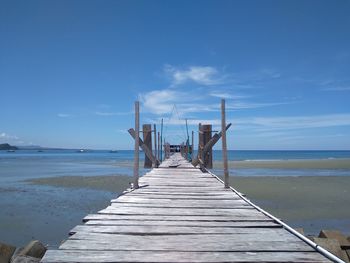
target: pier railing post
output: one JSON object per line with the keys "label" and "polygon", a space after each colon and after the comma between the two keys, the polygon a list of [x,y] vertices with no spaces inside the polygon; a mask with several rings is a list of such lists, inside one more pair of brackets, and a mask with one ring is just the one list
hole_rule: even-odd
{"label": "pier railing post", "polygon": [[160,144],[161,146],[160,139],[160,132],[158,132],[158,146],[157,155],[157,159],[161,162],[162,161],[160,155],[161,148]]}
{"label": "pier railing post", "polygon": [[[156,124],[154,124],[154,156],[157,160],[158,159],[157,156],[157,135],[156,128]],[[157,163],[156,164],[155,162],[154,167],[157,167]]]}
{"label": "pier railing post", "polygon": [[210,124],[205,124],[207,125],[202,125],[202,133],[203,131],[202,138],[203,136],[202,143],[203,146],[202,151],[202,159],[204,163],[204,167],[210,169],[212,169],[212,148],[211,148],[206,152],[204,152],[204,148],[207,143],[211,140],[212,136],[212,125]]}
{"label": "pier railing post", "polygon": [[135,104],[135,136],[134,155],[134,172],[133,170],[134,181],[133,188],[137,189],[138,187],[139,189],[139,182],[138,184],[139,178],[139,133],[140,129],[139,124],[139,101],[136,101]]}
{"label": "pier railing post", "polygon": [[193,160],[194,150],[194,131],[192,131],[192,135],[191,150],[191,160]]}
{"label": "pier railing post", "polygon": [[[144,143],[150,151],[152,154],[152,131],[151,124],[144,124],[143,127],[143,141]],[[145,154],[144,164],[144,168],[151,168],[154,164],[152,159],[151,159],[146,155]]]}
{"label": "pier railing post", "polygon": [[[198,154],[197,152],[198,159],[203,161],[203,156],[202,156],[204,144],[203,143],[203,138],[202,125],[203,124],[199,123],[198,128]],[[200,162],[200,167],[202,167],[202,162]]]}
{"label": "pier railing post", "polygon": [[222,154],[223,158],[224,174],[224,184],[225,188],[229,188],[229,173],[228,169],[227,152],[226,132],[226,126],[225,107],[225,101],[223,98],[221,101],[221,121],[222,139]]}

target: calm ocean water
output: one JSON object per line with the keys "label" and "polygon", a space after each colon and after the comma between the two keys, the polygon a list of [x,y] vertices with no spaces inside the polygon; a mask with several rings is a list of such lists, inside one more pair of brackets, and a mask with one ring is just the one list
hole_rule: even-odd
{"label": "calm ocean water", "polygon": [[[40,152],[28,150],[20,150],[15,152],[0,151],[0,182],[11,181],[17,181],[32,178],[63,176],[73,176],[78,175],[83,176],[106,175],[120,174],[132,176],[133,151],[124,150],[113,153],[106,151],[89,151],[82,154],[72,150],[53,150]],[[291,160],[314,159],[325,159],[350,158],[350,151],[228,151],[228,159],[236,161],[269,160]],[[289,171],[284,171],[280,169],[272,171],[269,169],[236,169],[232,172],[239,176],[270,175],[303,175],[303,170]],[[220,151],[214,151],[214,160],[221,160],[222,156]],[[141,161],[144,154],[140,154]]]}
{"label": "calm ocean water", "polygon": [[[110,199],[114,198],[118,193],[112,193],[107,191],[82,188],[69,188],[29,184],[26,179],[65,176],[132,175],[133,159],[133,151],[121,151],[114,153],[107,151],[92,151],[81,153],[70,150],[45,151],[41,152],[25,150],[20,150],[15,152],[0,151],[0,241],[20,246],[33,239],[38,239],[53,247],[57,247],[62,240],[66,238],[70,229],[76,225],[81,223],[81,219],[88,213],[94,213],[108,205]],[[249,161],[254,160],[266,160],[317,159],[350,158],[350,151],[229,151],[229,160]],[[230,176],[264,176],[269,175],[284,176],[317,175],[315,176],[332,175],[350,176],[350,171],[339,169],[334,170],[316,169],[271,169],[242,168],[230,170]],[[214,160],[221,160],[221,151],[214,151]],[[219,175],[222,170],[213,170]],[[140,174],[144,174],[146,170],[141,169]],[[143,154],[140,155],[142,161]]]}
{"label": "calm ocean water", "polygon": [[[45,177],[68,176],[80,176],[113,175],[117,174],[126,175],[132,175],[133,156],[133,151],[124,150],[113,153],[106,151],[90,151],[83,153],[79,153],[73,150],[53,150],[40,152],[31,150],[21,150],[14,152],[0,151],[0,183],[15,182],[27,179]],[[350,158],[350,151],[228,151],[228,159],[236,161],[269,160],[280,161],[287,160],[318,159],[327,159]],[[236,176],[263,176],[270,175],[277,176],[326,175],[330,174],[328,170],[318,169],[314,169],[313,173],[310,173],[310,169],[306,170],[300,169],[269,169],[242,168],[238,169],[232,169],[232,174]],[[220,151],[214,151],[214,160],[221,160],[222,156]],[[348,171],[337,170],[335,175],[347,175]],[[144,154],[140,154],[141,161]],[[140,174],[146,172],[141,169]]]}

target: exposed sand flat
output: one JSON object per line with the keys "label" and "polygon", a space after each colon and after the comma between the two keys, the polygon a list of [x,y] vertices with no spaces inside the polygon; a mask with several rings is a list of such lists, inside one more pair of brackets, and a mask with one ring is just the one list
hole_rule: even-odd
{"label": "exposed sand flat", "polygon": [[[350,210],[347,209],[350,202],[350,176],[283,176],[279,177],[267,176],[242,177],[230,177],[231,185],[257,204],[274,215],[295,226],[304,227],[307,233],[317,234],[321,228],[339,229],[347,233],[350,225]],[[120,193],[128,187],[132,177],[128,176],[66,176],[62,177],[42,178],[29,180],[29,182],[40,185],[45,185],[69,188],[85,188],[101,190]]]}
{"label": "exposed sand flat", "polygon": [[128,176],[120,175],[114,176],[66,176],[58,177],[38,178],[26,180],[28,182],[39,185],[46,185],[59,187],[88,188],[97,190],[101,190],[120,193],[124,191],[125,189],[129,187],[129,182],[132,182],[132,177]]}
{"label": "exposed sand flat", "polygon": [[[306,159],[298,160],[294,159],[292,160],[262,160],[240,161],[229,161],[229,167],[233,169],[234,168],[264,168],[275,169],[273,168],[280,169],[350,169],[350,159]],[[215,161],[213,165],[214,165],[214,169],[218,169],[222,168],[222,161]]]}
{"label": "exposed sand flat", "polygon": [[[272,213],[284,219],[296,219],[300,220],[318,218],[328,219],[335,218],[345,218],[350,219],[350,209],[343,209],[350,201],[350,177],[340,176],[324,176],[320,177],[312,176],[304,176],[300,177],[230,177],[231,185],[238,190],[246,194],[248,198],[255,200]],[[28,181],[35,184],[65,187],[86,188],[116,192],[121,192],[127,188],[132,178],[127,176],[91,176],[87,177],[79,176],[66,176],[60,177],[33,179]]]}
{"label": "exposed sand flat", "polygon": [[301,177],[238,177],[230,178],[231,185],[240,191],[246,194],[248,198],[253,200],[267,210],[276,216],[286,220],[302,220],[325,219],[345,219],[350,220],[350,211],[347,206],[350,202],[350,177],[342,176],[324,176],[320,177],[312,176],[303,176]]}

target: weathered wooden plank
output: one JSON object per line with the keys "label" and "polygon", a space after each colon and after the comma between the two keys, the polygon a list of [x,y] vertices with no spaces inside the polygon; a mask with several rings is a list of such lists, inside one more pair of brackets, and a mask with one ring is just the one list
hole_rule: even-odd
{"label": "weathered wooden plank", "polygon": [[236,262],[297,262],[301,263],[312,262],[314,263],[331,262],[319,254],[314,252],[215,252],[186,252],[142,251],[105,251],[83,250],[48,250],[41,262],[51,263],[70,262],[90,263],[95,262],[133,262],[172,263],[186,263],[190,262],[197,263],[206,263],[219,262],[223,263]]}
{"label": "weathered wooden plank", "polygon": [[155,199],[151,199],[139,197],[132,197],[128,196],[127,198],[122,198],[112,199],[111,202],[114,203],[124,203],[142,205],[158,205],[156,206],[172,205],[179,206],[177,205],[188,206],[211,206],[215,207],[220,206],[241,205],[245,205],[250,206],[248,203],[244,201],[239,199],[227,200],[223,200],[219,201],[215,200],[205,200],[207,199],[201,200],[187,200],[165,199],[161,199],[159,200]]}
{"label": "weathered wooden plank", "polygon": [[145,251],[149,250],[166,251],[190,251],[194,252],[203,251],[219,252],[232,251],[240,252],[245,251],[292,251],[290,252],[298,251],[311,252],[315,250],[312,247],[308,246],[303,242],[299,240],[295,241],[270,241],[264,240],[260,241],[251,241],[239,240],[234,235],[232,239],[225,236],[215,236],[214,238],[211,236],[191,236],[190,239],[187,235],[183,236],[167,236],[163,237],[155,236],[122,236],[120,235],[116,245],[115,240],[110,240],[106,239],[102,240],[76,239],[71,239],[60,246],[60,249],[69,249],[73,250],[77,249],[82,250],[111,250],[118,251],[122,250],[127,251]]}
{"label": "weathered wooden plank", "polygon": [[253,209],[249,204],[245,203],[239,203],[241,202],[233,203],[235,202],[222,204],[218,203],[214,204],[210,203],[203,203],[189,202],[185,201],[182,203],[178,201],[174,202],[171,201],[167,203],[163,202],[159,203],[153,202],[146,203],[118,202],[113,202],[113,200],[111,206],[114,208],[133,207],[138,208],[136,207],[145,208],[145,207],[152,208],[188,208],[195,209],[199,208],[206,209],[236,209],[240,208],[243,209],[248,208]]}
{"label": "weathered wooden plank", "polygon": [[157,199],[135,198],[125,199],[119,200],[118,198],[111,200],[113,206],[120,205],[124,206],[137,207],[163,207],[186,208],[209,208],[207,209],[214,208],[234,208],[246,206],[252,207],[249,204],[241,200],[223,200],[215,202],[211,200],[187,200],[165,199]]}
{"label": "weathered wooden plank", "polygon": [[155,188],[145,187],[137,191],[132,191],[128,193],[129,196],[141,194],[148,194],[152,192],[159,194],[168,195],[166,194],[173,195],[178,195],[182,193],[182,195],[186,195],[193,194],[200,195],[221,196],[239,198],[241,199],[237,194],[228,192],[211,191],[206,189],[186,189],[166,188],[161,188],[163,189]]}
{"label": "weathered wooden plank", "polygon": [[83,221],[94,220],[128,220],[151,221],[196,221],[200,222],[205,221],[221,222],[244,221],[271,221],[271,218],[267,217],[261,213],[259,214],[250,215],[242,214],[237,214],[226,216],[227,215],[211,216],[198,216],[170,215],[134,215],[126,214],[122,215],[118,214],[91,214],[84,217]]}
{"label": "weathered wooden plank", "polygon": [[80,232],[94,233],[127,234],[131,235],[135,234],[150,235],[170,235],[177,234],[175,235],[183,234],[181,235],[198,234],[233,234],[237,235],[242,234],[242,239],[248,234],[254,235],[257,240],[261,235],[261,239],[264,235],[273,236],[280,236],[286,239],[291,238],[295,239],[296,237],[292,235],[284,229],[278,228],[243,228],[221,227],[203,227],[199,225],[195,227],[191,226],[164,226],[144,225],[132,226],[128,225],[124,226],[103,226],[97,225],[93,226],[85,225],[78,225],[71,230],[69,234]]}
{"label": "weathered wooden plank", "polygon": [[214,179],[207,180],[205,181],[193,179],[191,181],[190,179],[186,180],[177,179],[169,180],[165,180],[161,181],[161,179],[156,179],[142,178],[144,179],[139,181],[145,184],[160,185],[170,185],[183,186],[187,187],[188,185],[192,185],[197,184],[194,186],[198,187],[209,186],[214,186],[219,187],[217,186],[222,186],[222,184]]}
{"label": "weathered wooden plank", "polygon": [[146,197],[150,199],[166,199],[185,200],[238,200],[239,198],[232,197],[220,195],[215,195],[195,194],[189,194],[189,193],[185,195],[172,194],[152,193],[148,193],[150,194],[135,194],[135,196],[144,197]]}
{"label": "weathered wooden plank", "polygon": [[[258,241],[271,242],[275,241],[282,242],[292,242],[301,241],[296,236],[292,235],[286,235],[286,233],[270,233],[269,235],[259,236],[255,232],[250,233],[240,234],[182,234],[172,235],[168,234],[160,235],[144,235],[140,234],[128,235],[116,233],[90,232],[84,231],[80,231],[69,237],[69,240],[74,239],[80,240],[84,240],[107,241],[113,243],[118,243],[118,240],[123,239],[127,239],[132,236],[136,237],[140,237],[140,241],[145,237],[153,237],[154,239],[163,240],[163,242],[166,242],[167,238],[171,239],[176,240],[177,237],[187,239],[186,243],[191,242],[191,240],[199,239],[204,243],[210,239],[215,240],[221,240],[225,239],[234,242],[249,242]],[[156,246],[152,249],[156,250]]]}
{"label": "weathered wooden plank", "polygon": [[125,207],[116,209],[110,206],[100,211],[97,213],[104,214],[127,214],[132,215],[130,214],[141,215],[168,215],[172,216],[177,215],[183,216],[187,215],[202,216],[206,216],[210,215],[215,216],[219,216],[217,215],[224,216],[243,215],[245,216],[250,215],[252,216],[261,214],[258,211],[250,207],[244,208],[245,209],[240,208],[236,209],[203,209],[199,208],[195,209],[175,208],[143,208],[139,207],[135,208]]}
{"label": "weathered wooden plank", "polygon": [[202,227],[236,227],[245,228],[278,227],[282,226],[272,221],[225,221],[221,222],[211,221],[168,221],[154,220],[150,221],[144,220],[143,221],[139,220],[90,220],[85,223],[85,225],[99,225],[103,226],[103,225],[107,226],[111,225],[120,226],[124,225],[137,226],[143,225],[146,226],[152,225],[153,226],[189,226],[198,227],[199,225]]}

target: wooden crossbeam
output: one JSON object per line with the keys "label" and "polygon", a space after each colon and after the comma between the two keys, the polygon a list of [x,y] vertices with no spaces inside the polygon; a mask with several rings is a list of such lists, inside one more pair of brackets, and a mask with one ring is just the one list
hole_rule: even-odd
{"label": "wooden crossbeam", "polygon": [[[204,146],[202,150],[203,152],[202,156],[206,156],[204,155],[218,142],[222,135],[222,131],[218,132],[220,133],[215,133],[210,141]],[[192,165],[195,166],[196,166],[200,163],[199,161],[199,157],[197,154],[197,157],[192,161]],[[232,124],[230,122],[226,127],[226,132],[229,129]]]}
{"label": "wooden crossbeam", "polygon": [[[151,162],[157,167],[159,166],[159,162],[154,156],[151,150],[146,146],[141,138],[139,138],[139,144],[141,148],[149,159],[153,161]],[[136,134],[134,129],[132,128],[131,127],[128,131],[129,133],[135,141]]]}

